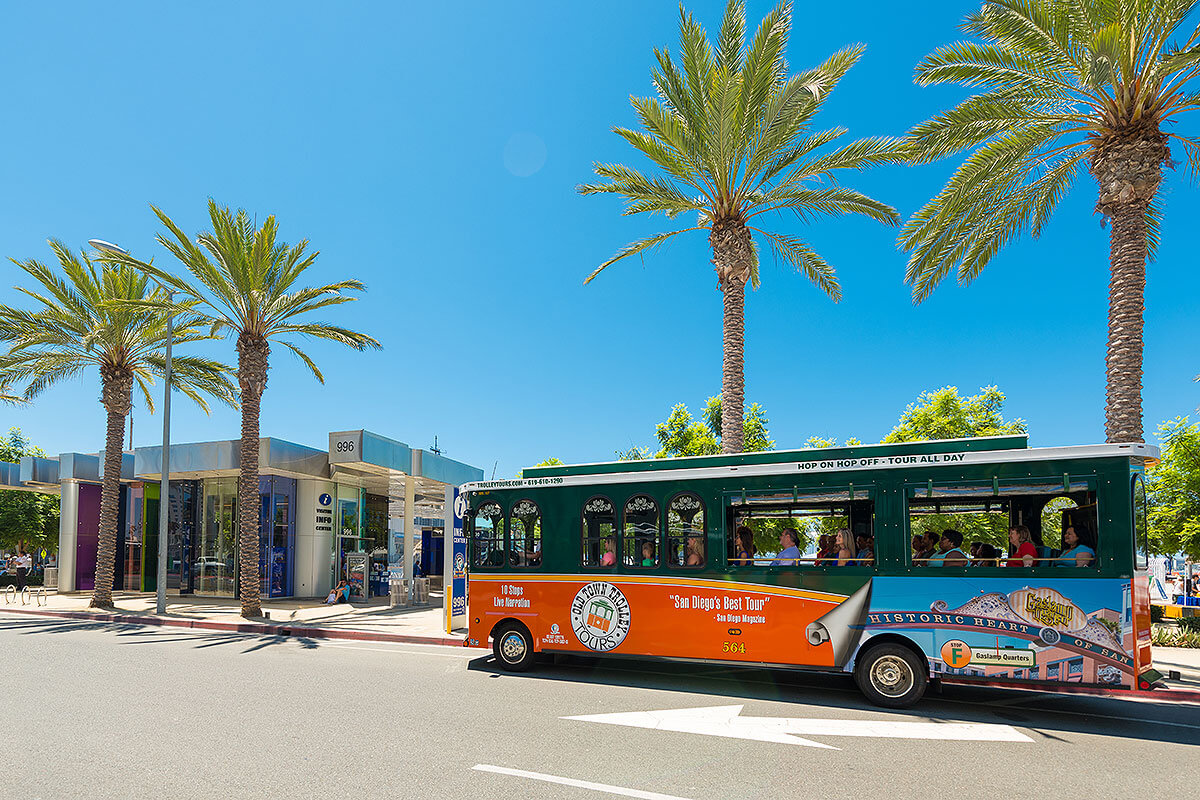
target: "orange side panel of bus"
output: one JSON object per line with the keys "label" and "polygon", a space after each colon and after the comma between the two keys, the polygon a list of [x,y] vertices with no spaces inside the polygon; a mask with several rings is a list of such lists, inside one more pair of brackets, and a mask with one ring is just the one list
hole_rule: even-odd
{"label": "orange side panel of bus", "polygon": [[1135,663],[1135,675],[1139,676],[1152,667],[1150,597],[1148,576],[1144,573],[1134,575],[1132,580],[1131,597],[1133,616],[1134,640],[1133,647]]}
{"label": "orange side panel of bus", "polygon": [[659,576],[610,576],[595,581],[580,575],[475,575],[471,579],[469,643],[484,646],[495,625],[506,618],[517,619],[529,628],[538,650],[571,651],[834,667],[842,626],[832,626],[834,640],[815,632],[819,618],[837,608],[846,599],[844,595],[782,587]]}

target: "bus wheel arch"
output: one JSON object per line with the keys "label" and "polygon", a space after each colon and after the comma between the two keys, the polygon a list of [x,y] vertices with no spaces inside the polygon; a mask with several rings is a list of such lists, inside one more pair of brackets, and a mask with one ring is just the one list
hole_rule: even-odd
{"label": "bus wheel arch", "polygon": [[533,665],[536,655],[535,641],[528,627],[518,619],[507,618],[498,622],[492,629],[493,653],[496,660],[504,670],[512,672],[523,672],[529,670]]}
{"label": "bus wheel arch", "polygon": [[922,649],[910,639],[898,634],[882,634],[872,637],[860,647],[854,658],[854,677],[862,693],[874,704],[890,708],[906,708],[918,702],[924,694],[929,683],[929,663]]}

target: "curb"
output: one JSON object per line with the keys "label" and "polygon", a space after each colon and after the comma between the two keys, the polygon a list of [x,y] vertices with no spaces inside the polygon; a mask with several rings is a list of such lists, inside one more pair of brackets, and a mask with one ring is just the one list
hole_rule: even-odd
{"label": "curb", "polygon": [[76,611],[51,611],[47,610],[0,607],[0,613],[5,612],[59,618],[160,626],[304,638],[339,639],[416,644],[426,644],[463,647],[466,637],[444,636],[425,636],[405,634],[396,634],[350,629],[340,630],[282,623],[230,622],[180,619],[117,613]]}
{"label": "curb", "polygon": [[947,680],[943,678],[945,682],[961,686],[985,686],[1016,691],[1033,692],[1041,694],[1082,695],[1100,696],[1118,699],[1146,700],[1179,703],[1191,703],[1200,704],[1200,690],[1182,689],[1167,687],[1151,690],[1139,690],[1119,688],[1110,689],[1093,686],[1070,686],[1061,684],[1045,688],[994,681],[958,680]]}

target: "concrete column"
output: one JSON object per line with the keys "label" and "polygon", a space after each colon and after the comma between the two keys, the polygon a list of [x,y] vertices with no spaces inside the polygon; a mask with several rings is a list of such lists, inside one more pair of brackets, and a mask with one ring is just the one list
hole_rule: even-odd
{"label": "concrete column", "polygon": [[59,580],[58,585],[60,593],[75,591],[76,556],[78,519],[78,483],[74,481],[65,481],[61,483],[60,506],[60,525],[58,551]]}
{"label": "concrete column", "polygon": [[409,586],[409,601],[412,602],[414,586],[412,582],[413,574],[413,559],[415,552],[415,542],[414,538],[417,534],[415,494],[416,482],[414,478],[405,477],[404,529],[404,545],[402,554],[403,574]]}

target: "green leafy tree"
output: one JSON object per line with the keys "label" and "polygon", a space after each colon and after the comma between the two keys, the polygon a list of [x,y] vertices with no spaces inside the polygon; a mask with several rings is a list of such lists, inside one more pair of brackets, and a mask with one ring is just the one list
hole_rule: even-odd
{"label": "green leafy tree", "polygon": [[[0,549],[13,550],[21,547],[31,554],[44,547],[50,552],[57,551],[59,507],[57,496],[35,492],[16,490],[2,490],[0,494]],[[0,462],[18,463],[24,456],[47,457],[41,448],[32,445],[18,427],[12,427],[6,436],[0,438]]]}
{"label": "green leafy tree", "polygon": [[759,286],[759,244],[765,241],[777,258],[795,267],[835,302],[842,296],[833,267],[800,238],[768,229],[763,220],[789,211],[806,224],[822,217],[859,214],[891,226],[900,222],[896,210],[838,182],[841,173],[899,160],[898,140],[873,137],[826,149],[847,132],[843,127],[813,131],[811,122],[838,83],[864,52],[858,45],[837,52],[815,68],[791,76],[784,56],[792,24],[792,4],[781,3],[763,19],[756,33],[747,41],[745,5],[741,0],[729,0],[716,42],[710,42],[704,28],[681,6],[679,63],[664,49],[654,51],[658,66],[651,72],[657,97],[631,99],[642,130],[613,129],[652,162],[658,174],[648,174],[620,164],[595,164],[595,172],[603,181],[578,187],[582,194],[616,193],[627,201],[624,214],[660,213],[672,220],[684,214],[696,214],[695,224],[633,241],[591,273],[585,283],[619,260],[654,250],[684,232],[706,231],[723,300],[723,429],[730,432],[721,442],[723,453],[743,451],[744,370],[743,363],[745,286]]}
{"label": "green leafy tree", "polygon": [[1194,560],[1200,559],[1200,423],[1190,423],[1186,416],[1163,422],[1157,430],[1162,447],[1162,459],[1147,470],[1148,487],[1150,494],[1150,546],[1154,552],[1164,554],[1184,554]]}
{"label": "green leafy tree", "polygon": [[[534,465],[534,467],[557,466],[565,464],[562,460],[555,457],[551,457],[541,461]],[[523,478],[524,469],[518,472],[516,477],[519,479]]]}
{"label": "green leafy tree", "polygon": [[979,393],[962,399],[956,386],[948,386],[933,392],[922,392],[915,403],[909,404],[898,423],[882,441],[890,443],[1027,433],[1026,421],[1020,419],[1005,421],[1002,414],[1005,395],[995,386],[981,388]]}
{"label": "green leafy tree", "polygon": [[1162,213],[1159,192],[1164,165],[1173,165],[1169,141],[1180,144],[1193,177],[1200,169],[1200,142],[1176,131],[1180,115],[1200,107],[1200,96],[1189,83],[1200,73],[1200,27],[1187,20],[1198,0],[989,0],[967,17],[962,30],[977,38],[938,49],[916,67],[916,82],[921,85],[957,84],[978,91],[957,106],[913,128],[907,146],[913,162],[925,163],[972,149],[942,191],[915,214],[904,227],[899,243],[910,253],[907,275],[916,302],[922,301],[953,271],[962,285],[971,282],[1003,246],[1026,231],[1037,237],[1084,168],[1099,186],[1096,208],[1110,228],[1110,273],[1108,322],[1106,434],[1110,443],[1143,440],[1141,397],[1145,263],[1157,244]]}
{"label": "green leafy tree", "polygon": [[[137,385],[149,410],[155,408],[149,388],[155,376],[163,375],[162,350],[168,338],[166,317],[161,308],[168,296],[160,286],[152,289],[147,274],[130,266],[92,263],[86,255],[77,256],[59,241],[49,241],[58,262],[57,270],[36,260],[14,261],[38,288],[16,288],[35,303],[35,311],[0,305],[0,340],[8,344],[8,352],[0,357],[0,385],[25,385],[23,396],[27,401],[62,380],[77,377],[86,370],[97,369],[101,380],[101,402],[107,412],[105,445],[93,607],[111,607],[116,553],[119,487],[126,415],[131,411],[133,386]],[[172,384],[207,411],[206,395],[232,405],[235,401],[227,365],[197,356],[179,355],[172,359]],[[181,302],[170,339],[175,346],[213,337],[193,308],[194,303]]]}
{"label": "green leafy tree", "polygon": [[307,320],[316,311],[358,299],[346,293],[366,289],[359,280],[347,279],[326,285],[311,287],[297,284],[317,258],[317,251],[309,252],[307,240],[291,246],[277,239],[278,226],[272,214],[258,228],[245,210],[232,211],[209,200],[208,209],[212,230],[192,239],[160,209],[151,207],[168,231],[156,238],[184,267],[193,280],[189,281],[128,257],[124,262],[150,273],[180,294],[203,322],[236,341],[242,422],[239,455],[238,510],[238,555],[242,616],[261,617],[259,561],[259,443],[261,398],[266,386],[271,342],[284,346],[300,359],[322,384],[322,371],[294,340],[298,338],[328,340],[359,350],[381,346],[373,337],[343,327]]}
{"label": "green leafy tree", "polygon": [[[654,457],[663,458],[717,454],[723,452],[722,441],[722,426],[724,419],[720,397],[709,397],[699,421],[695,419],[685,404],[677,404],[666,421],[656,426],[656,436],[660,446]],[[761,406],[755,402],[742,416],[742,452],[747,452],[774,449],[776,443],[770,439],[767,427],[769,420]],[[648,451],[641,448],[632,448],[623,455],[632,455]]]}

